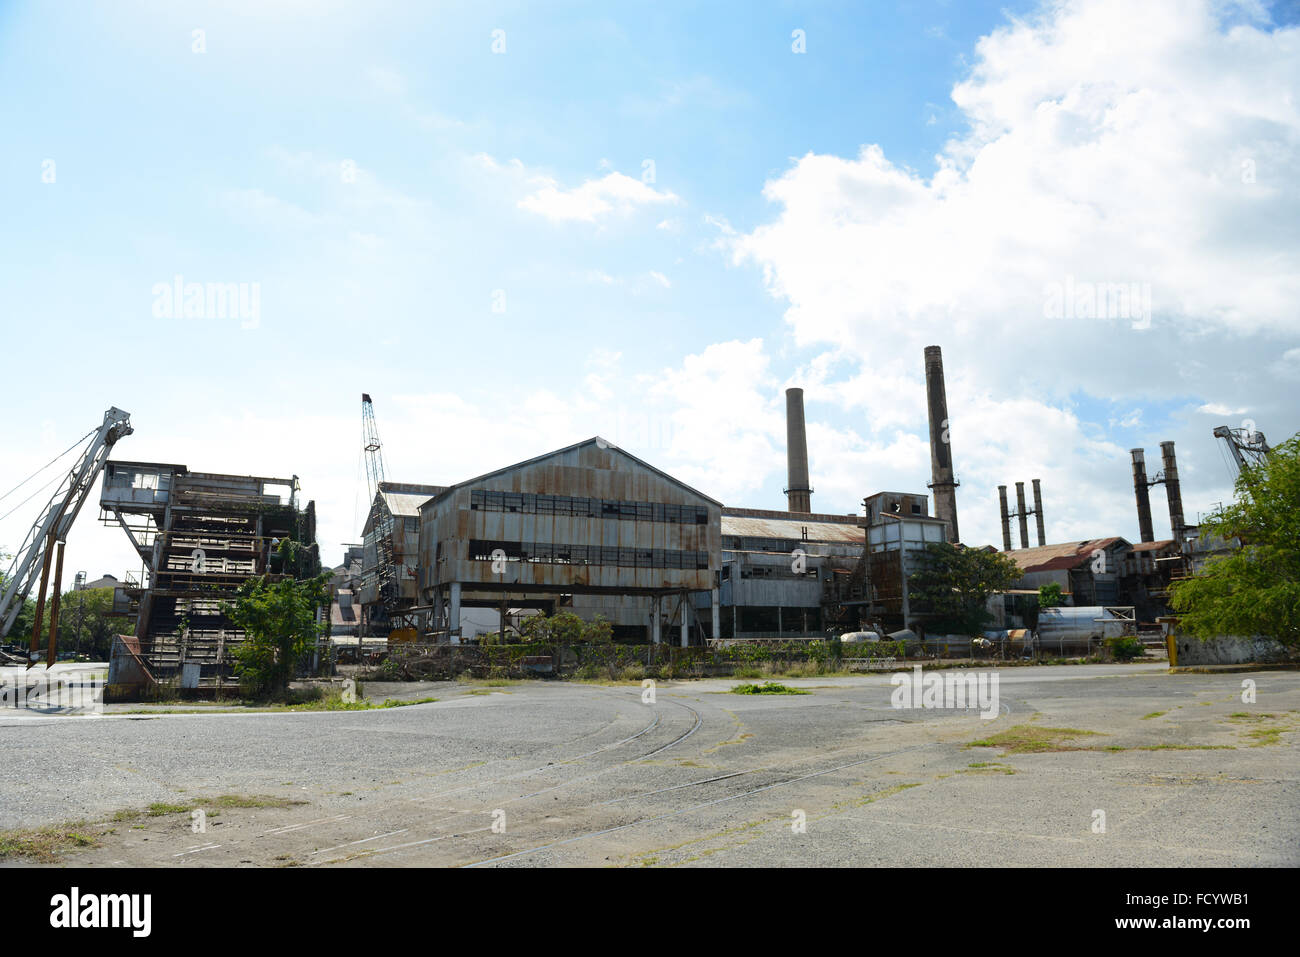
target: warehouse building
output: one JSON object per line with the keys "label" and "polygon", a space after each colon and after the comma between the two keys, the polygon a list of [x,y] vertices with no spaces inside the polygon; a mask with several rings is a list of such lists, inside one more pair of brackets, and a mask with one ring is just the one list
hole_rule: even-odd
{"label": "warehouse building", "polygon": [[[627,640],[638,634],[658,642],[675,615],[691,615],[690,593],[708,593],[710,601],[704,627],[716,634],[718,618],[718,573],[720,569],[720,503],[600,438],[594,438],[454,485],[429,498],[420,508],[418,584],[422,607],[428,611],[425,633],[460,640],[463,608],[536,608],[551,612],[568,607],[585,617],[605,612]],[[679,625],[687,641],[693,624]]]}

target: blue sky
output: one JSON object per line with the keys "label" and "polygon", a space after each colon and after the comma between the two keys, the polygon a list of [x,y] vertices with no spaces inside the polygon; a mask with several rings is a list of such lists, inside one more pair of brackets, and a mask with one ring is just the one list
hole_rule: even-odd
{"label": "blue sky", "polygon": [[[1293,15],[1253,4],[1152,4],[1136,14],[1115,3],[785,3],[455,4],[259,2],[159,3],[0,4],[0,278],[4,291],[3,373],[10,408],[0,492],[87,430],[110,404],[132,411],[137,429],[118,456],[183,462],[197,469],[300,476],[320,508],[326,560],[356,536],[360,391],[373,394],[393,478],[446,484],[599,433],[730,504],[781,508],[784,462],[781,390],[806,387],[816,508],[845,512],[876,489],[920,490],[929,478],[920,403],[921,345],[945,346],[965,537],[996,536],[996,484],[1043,476],[1050,539],[1135,533],[1126,449],[1177,439],[1189,513],[1224,498],[1230,486],[1208,428],[1252,417],[1275,440],[1296,431],[1294,284],[1296,187],[1280,175],[1297,157]],[[1040,311],[1044,287],[1065,277],[1153,286],[1153,328],[1109,318],[1048,327]],[[257,284],[260,311],[250,329],[231,317],[160,318],[157,286],[184,282]],[[115,573],[131,559],[120,534],[82,521],[70,542],[73,564]],[[1193,94],[1199,57],[1236,83],[1196,101],[1205,114],[1193,123],[1178,97]],[[0,525],[0,546],[22,538],[22,514]],[[1232,179],[1251,162],[1253,193]]]}

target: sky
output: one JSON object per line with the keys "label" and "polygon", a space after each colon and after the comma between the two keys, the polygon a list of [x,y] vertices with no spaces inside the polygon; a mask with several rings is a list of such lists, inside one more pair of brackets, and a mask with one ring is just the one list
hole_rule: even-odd
{"label": "sky", "polygon": [[[1232,474],[1212,427],[1260,428],[1274,445],[1300,430],[1300,11],[1295,4],[1184,0],[1015,2],[421,3],[276,0],[2,3],[0,7],[0,374],[7,410],[0,446],[0,496],[100,422],[110,405],[130,411],[134,428],[114,457],[185,464],[193,470],[300,477],[303,497],[316,500],[323,560],[333,565],[359,536],[368,497],[361,459],[360,393],[372,395],[390,480],[446,485],[598,435],[730,506],[784,508],[784,389],[804,387],[814,511],[852,513],[874,491],[928,492],[923,347],[943,347],[961,537],[969,544],[1000,544],[997,485],[1041,479],[1048,541],[1138,535],[1128,449],[1144,446],[1153,473],[1161,440],[1175,440],[1188,520],[1232,497]],[[138,570],[124,533],[98,524],[95,493],[69,537],[66,576]],[[0,501],[1,552],[14,550],[38,513],[52,470]],[[1157,538],[1170,533],[1162,490],[1151,493]]]}

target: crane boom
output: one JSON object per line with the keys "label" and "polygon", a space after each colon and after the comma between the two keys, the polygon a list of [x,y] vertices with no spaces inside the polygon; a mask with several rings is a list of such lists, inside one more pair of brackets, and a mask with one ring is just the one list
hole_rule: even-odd
{"label": "crane boom", "polygon": [[[132,432],[129,413],[114,407],[104,412],[104,419],[74,466],[65,477],[31,528],[2,581],[3,592],[0,596],[0,638],[7,635],[39,576],[41,580],[41,591],[37,602],[43,603],[51,558],[50,547],[58,543],[61,572],[62,544],[116,442]],[[33,632],[33,649],[36,645],[36,631],[42,623],[38,620]]]}
{"label": "crane boom", "polygon": [[398,606],[399,589],[395,564],[395,549],[393,540],[395,525],[393,518],[381,501],[379,496],[385,482],[385,465],[370,394],[362,393],[363,449],[366,459],[371,508],[369,514],[370,535],[375,547],[375,565],[372,572],[379,604],[389,613]]}
{"label": "crane boom", "polygon": [[1262,432],[1240,428],[1234,429],[1227,426],[1221,426],[1213,429],[1213,435],[1221,439],[1227,447],[1236,465],[1238,474],[1250,468],[1262,465],[1266,462],[1271,451]]}

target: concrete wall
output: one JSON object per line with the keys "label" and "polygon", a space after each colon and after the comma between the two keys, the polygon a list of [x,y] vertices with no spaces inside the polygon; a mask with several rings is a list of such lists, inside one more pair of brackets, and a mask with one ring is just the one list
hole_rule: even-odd
{"label": "concrete wall", "polygon": [[1175,633],[1177,666],[1192,665],[1237,664],[1252,662],[1266,663],[1286,660],[1287,656],[1285,649],[1279,642],[1266,637],[1221,636],[1206,640]]}

